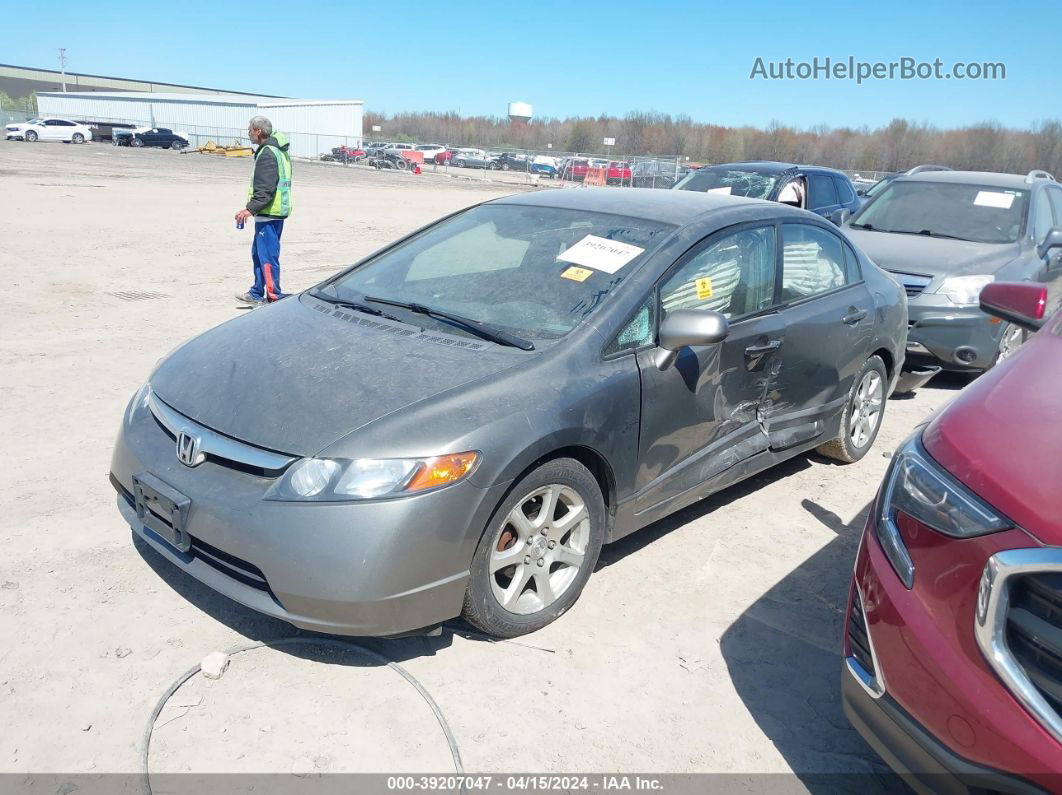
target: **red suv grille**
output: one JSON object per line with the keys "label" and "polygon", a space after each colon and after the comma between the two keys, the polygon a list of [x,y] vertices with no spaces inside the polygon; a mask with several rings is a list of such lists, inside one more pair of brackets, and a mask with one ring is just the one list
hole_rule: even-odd
{"label": "red suv grille", "polygon": [[1029,678],[1057,713],[1062,714],[1062,574],[1046,573],[1021,576],[1015,582],[1010,593],[1010,605],[1007,617],[1007,643],[1013,655],[1025,670]]}

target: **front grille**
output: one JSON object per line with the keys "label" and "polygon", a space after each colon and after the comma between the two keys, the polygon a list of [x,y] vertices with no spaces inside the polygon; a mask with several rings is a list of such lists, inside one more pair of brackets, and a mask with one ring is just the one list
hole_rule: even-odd
{"label": "front grille", "polygon": [[851,609],[849,613],[847,634],[852,655],[867,673],[872,677],[876,676],[872,655],[870,651],[870,645],[865,617],[859,597],[857,593],[853,595]]}
{"label": "front grille", "polygon": [[891,271],[892,275],[896,277],[903,286],[908,297],[914,297],[921,294],[932,281],[932,277],[920,274]]}
{"label": "front grille", "polygon": [[1062,573],[1038,573],[1017,577],[1012,586],[1006,624],[1007,645],[1031,681],[1056,712],[1062,713]]}

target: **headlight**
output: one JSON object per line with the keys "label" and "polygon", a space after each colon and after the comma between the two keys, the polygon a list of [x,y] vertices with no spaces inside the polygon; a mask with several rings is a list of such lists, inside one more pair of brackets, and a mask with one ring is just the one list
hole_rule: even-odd
{"label": "headlight", "polygon": [[901,513],[936,531],[953,538],[968,538],[1005,530],[1013,526],[1010,521],[985,503],[932,460],[921,444],[919,432],[900,447],[886,475],[877,526],[876,535],[892,565],[907,588],[914,587],[914,566],[897,525],[897,515]]}
{"label": "headlight", "polygon": [[306,458],[294,463],[269,490],[265,499],[287,501],[345,501],[394,497],[436,489],[462,480],[474,470],[479,457],[475,451],[421,459],[354,459]]}
{"label": "headlight", "polygon": [[126,420],[127,424],[131,420],[133,413],[147,407],[151,392],[149,383],[145,383],[135,394],[127,405],[126,414]]}
{"label": "headlight", "polygon": [[957,305],[969,306],[978,305],[981,289],[995,280],[993,275],[975,275],[973,276],[961,276],[949,277],[944,280],[937,292],[944,295]]}

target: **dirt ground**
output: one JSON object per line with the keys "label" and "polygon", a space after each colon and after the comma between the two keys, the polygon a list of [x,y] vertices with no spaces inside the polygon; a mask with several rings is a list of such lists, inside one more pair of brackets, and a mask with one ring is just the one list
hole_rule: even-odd
{"label": "dirt ground", "polygon": [[[0,420],[3,426],[0,533],[0,772],[136,772],[147,716],[171,682],[210,651],[297,634],[294,629],[216,595],[132,540],[107,479],[112,442],[126,404],[158,359],[183,340],[235,315],[234,295],[250,286],[249,230],[236,231],[232,217],[244,200],[251,162],[122,147],[0,142],[0,177],[4,199],[0,260],[7,286],[0,296]],[[955,395],[962,382],[944,379],[908,399],[891,399],[876,447],[860,464],[842,467],[813,455],[801,456],[607,548],[579,603],[557,623],[520,641],[491,643],[448,629],[439,637],[365,643],[399,662],[431,693],[451,727],[467,771],[796,773],[811,788],[811,774],[837,772],[883,774],[886,769],[843,719],[838,697],[843,610],[859,532],[891,451],[913,426]],[[170,701],[156,725],[149,764],[154,772],[453,771],[448,745],[427,703],[395,671],[359,656],[307,645],[245,652],[216,681],[194,676]],[[458,208],[513,190],[513,186],[300,163],[295,168],[294,215],[284,231],[282,264],[284,290],[298,291],[397,236]]]}

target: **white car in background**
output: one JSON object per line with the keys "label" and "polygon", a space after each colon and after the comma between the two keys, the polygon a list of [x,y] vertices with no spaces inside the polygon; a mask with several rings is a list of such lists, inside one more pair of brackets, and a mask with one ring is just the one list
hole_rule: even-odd
{"label": "white car in background", "polygon": [[77,143],[82,143],[92,140],[92,132],[89,127],[64,118],[49,117],[47,118],[33,119],[23,123],[8,124],[5,128],[5,135],[8,140],[23,140],[27,142],[44,141],[59,141]]}
{"label": "white car in background", "polygon": [[437,144],[423,144],[415,146],[415,150],[418,151],[423,152],[425,163],[431,163],[435,161],[435,158],[438,154],[447,152],[447,147]]}

